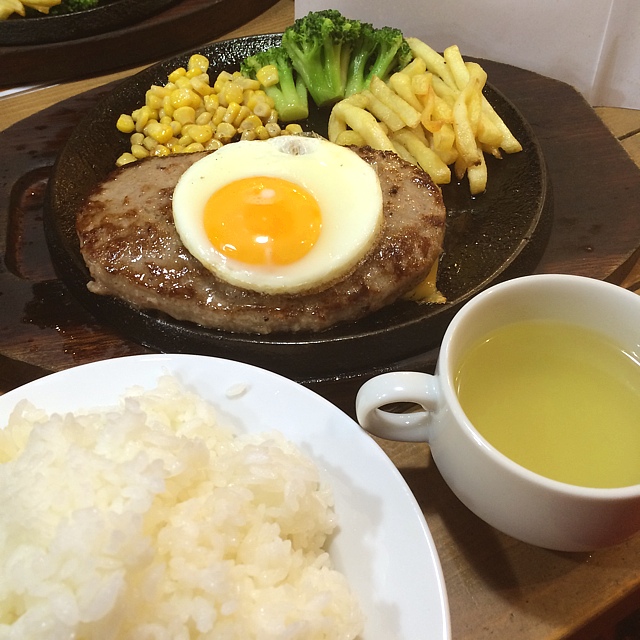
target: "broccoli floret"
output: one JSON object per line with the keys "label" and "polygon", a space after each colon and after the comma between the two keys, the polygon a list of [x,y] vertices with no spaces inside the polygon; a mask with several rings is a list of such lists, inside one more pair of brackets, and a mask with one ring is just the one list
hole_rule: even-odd
{"label": "broccoli floret", "polygon": [[100,4],[101,0],[62,0],[60,4],[51,8],[50,13],[52,15],[71,13],[79,12],[97,7]]}
{"label": "broccoli floret", "polygon": [[395,28],[389,27],[375,28],[370,25],[363,24],[358,42],[355,48],[351,63],[345,92],[346,96],[363,91],[368,88],[374,75],[385,81],[390,77],[392,73],[404,67],[411,61],[413,54],[401,31]]}
{"label": "broccoli floret", "polygon": [[272,98],[280,120],[286,122],[304,119],[308,117],[308,96],[307,89],[301,78],[295,78],[291,61],[284,47],[273,47],[247,58],[241,62],[241,73],[250,78],[256,79],[256,75],[264,66],[273,65],[278,71],[278,83],[264,87],[265,93]]}
{"label": "broccoli floret", "polygon": [[336,10],[327,10],[312,12],[296,20],[293,25],[284,30],[282,41],[282,45],[289,54],[294,68],[302,78],[316,105],[323,106],[332,104],[343,98],[346,85],[350,60],[360,32],[361,22],[345,18]]}
{"label": "broccoli floret", "polygon": [[378,42],[375,28],[370,23],[362,23],[359,36],[348,69],[348,76],[345,91],[345,97],[357,93],[367,88],[369,83],[365,81],[365,76],[367,76],[372,65],[371,59],[378,46]]}

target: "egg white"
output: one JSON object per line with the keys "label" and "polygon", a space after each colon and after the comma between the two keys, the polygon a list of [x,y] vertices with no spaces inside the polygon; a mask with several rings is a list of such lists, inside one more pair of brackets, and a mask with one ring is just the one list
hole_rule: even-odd
{"label": "egg white", "polygon": [[[375,170],[351,150],[319,138],[300,136],[282,136],[263,141],[241,141],[229,144],[197,161],[180,177],[173,194],[173,216],[179,236],[190,253],[218,277],[236,286],[265,293],[297,293],[327,285],[349,272],[373,245],[382,223],[382,192]],[[322,229],[317,242],[305,256],[291,264],[267,266],[247,264],[225,256],[212,245],[206,234],[203,221],[205,205],[212,194],[230,182],[253,176],[279,177],[301,186],[314,196],[322,211]]]}

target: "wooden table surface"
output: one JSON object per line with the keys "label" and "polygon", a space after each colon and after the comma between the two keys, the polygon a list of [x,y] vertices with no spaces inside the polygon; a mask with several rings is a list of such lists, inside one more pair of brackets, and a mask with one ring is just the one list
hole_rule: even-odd
{"label": "wooden table surface", "polygon": [[[417,497],[426,517],[439,553],[447,587],[454,640],[497,638],[541,640],[572,638],[579,640],[609,640],[615,638],[617,622],[640,608],[640,535],[614,548],[586,554],[559,553],[526,545],[496,531],[479,520],[458,502],[444,483],[430,457],[427,445],[378,441],[394,462]],[[130,75],[139,69],[134,68],[96,77],[91,77],[19,93],[0,99],[0,134],[29,117],[64,100]],[[603,107],[593,110],[612,134],[607,134],[615,143],[612,153],[616,153],[618,144],[640,168],[640,111]],[[293,20],[293,0],[279,0],[275,5],[245,25],[222,36],[226,38],[280,31]],[[0,355],[0,393],[42,374],[26,360]],[[640,290],[640,266],[635,255],[625,255],[620,268],[610,277],[608,264],[602,275],[634,290]],[[640,185],[640,172],[626,166],[625,174]],[[615,198],[615,185],[602,183],[601,188]],[[8,207],[8,202],[0,201],[0,207]]]}

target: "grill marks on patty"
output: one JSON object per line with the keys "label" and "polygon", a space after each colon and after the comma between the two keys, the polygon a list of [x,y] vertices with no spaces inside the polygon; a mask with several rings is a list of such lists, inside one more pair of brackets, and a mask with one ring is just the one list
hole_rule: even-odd
{"label": "grill marks on patty", "polygon": [[273,332],[319,331],[339,323],[356,320],[395,301],[424,279],[442,251],[446,213],[440,190],[425,172],[391,153],[366,147],[352,149],[376,169],[382,187],[384,220],[377,242],[350,274],[322,290],[293,295],[267,295],[245,290],[222,281],[200,264],[184,247],[173,224],[171,201],[173,189],[182,173],[203,154],[177,154],[162,158],[149,158],[115,170],[88,197],[77,218],[77,228],[81,252],[91,274],[90,290],[97,294],[116,296],[137,308],[158,310],[176,319],[190,321],[206,327],[234,332],[265,334]]}

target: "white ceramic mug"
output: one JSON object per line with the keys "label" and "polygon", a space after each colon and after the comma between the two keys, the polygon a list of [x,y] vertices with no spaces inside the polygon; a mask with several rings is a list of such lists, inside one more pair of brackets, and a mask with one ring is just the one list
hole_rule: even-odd
{"label": "white ceramic mug", "polygon": [[[455,389],[454,378],[462,358],[471,346],[492,330],[508,323],[532,319],[548,319],[586,327],[613,339],[630,353],[640,354],[640,296],[615,285],[582,276],[543,274],[512,279],[489,288],[464,305],[451,322],[444,336],[434,375],[416,372],[392,372],[379,375],[365,382],[356,397],[356,413],[362,427],[377,436],[393,440],[428,442],[435,463],[450,488],[469,509],[492,526],[520,540],[542,547],[564,551],[587,551],[620,543],[640,530],[640,484],[618,488],[589,488],[556,481],[535,473],[512,461],[487,442],[474,427],[461,408]],[[415,403],[421,410],[398,414],[380,409],[392,403]]]}

